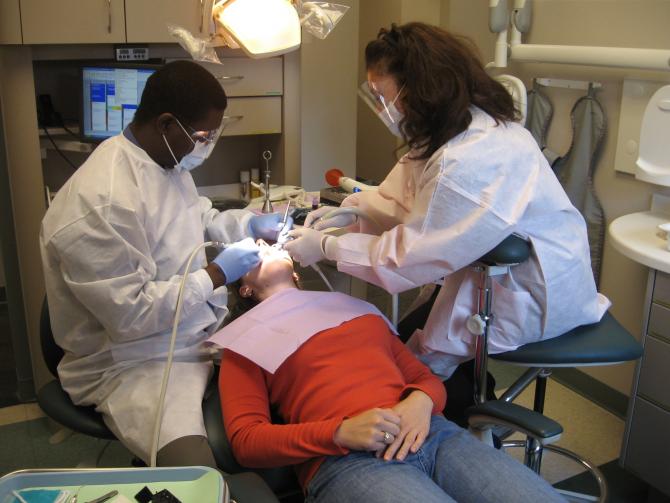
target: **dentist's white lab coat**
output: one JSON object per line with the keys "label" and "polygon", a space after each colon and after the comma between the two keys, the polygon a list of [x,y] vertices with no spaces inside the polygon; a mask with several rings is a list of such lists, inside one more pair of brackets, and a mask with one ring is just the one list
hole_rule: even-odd
{"label": "dentist's white lab coat", "polygon": [[[190,173],[181,169],[162,169],[141,149],[121,134],[102,143],[57,194],[42,223],[40,242],[52,328],[56,342],[66,351],[57,371],[63,386],[76,404],[96,406],[113,432],[137,455],[147,461],[165,359],[168,348],[179,287],[189,257],[195,247],[204,242],[204,228],[218,213],[207,199],[199,197]],[[194,261],[186,283],[183,309],[167,396],[159,447],[185,435],[205,435],[201,403],[211,370],[211,351],[202,344],[226,315],[226,287],[215,289],[203,268],[206,264],[204,248]],[[231,210],[222,214],[229,243],[244,238],[250,213],[240,210]]]}
{"label": "dentist's white lab coat", "polygon": [[472,107],[473,120],[468,129],[450,141],[426,161],[413,161],[406,156],[397,163],[377,191],[365,191],[348,197],[344,205],[357,205],[376,219],[384,232],[380,233],[365,219],[351,232],[327,243],[327,256],[336,259],[339,270],[378,285],[393,293],[445,279],[423,330],[416,331],[409,342],[410,346],[438,375],[449,376],[458,364],[474,356],[475,338],[466,328],[466,320],[477,311],[477,276],[469,266],[514,231],[532,242],[532,254],[528,261],[512,268],[510,276],[494,278],[493,322],[489,340],[490,353],[504,352],[533,341],[555,337],[579,325],[598,321],[611,303],[597,292],[592,274],[585,223],[578,211],[573,207],[530,134],[517,123],[496,125],[490,116]]}

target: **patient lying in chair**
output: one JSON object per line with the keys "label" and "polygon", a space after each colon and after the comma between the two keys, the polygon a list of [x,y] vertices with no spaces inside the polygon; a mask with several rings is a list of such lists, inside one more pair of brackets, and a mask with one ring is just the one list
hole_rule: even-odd
{"label": "patient lying in chair", "polygon": [[[239,294],[259,303],[218,332],[210,341],[224,347],[219,384],[225,428],[239,464],[253,468],[294,465],[308,502],[382,502],[399,501],[444,502],[544,502],[563,501],[550,485],[511,457],[486,445],[440,415],[446,399],[443,383],[401,343],[387,320],[374,306],[340,293],[302,291],[297,288],[292,262],[285,252],[262,244],[262,263],[242,278]],[[276,407],[285,424],[271,424],[270,407]]]}

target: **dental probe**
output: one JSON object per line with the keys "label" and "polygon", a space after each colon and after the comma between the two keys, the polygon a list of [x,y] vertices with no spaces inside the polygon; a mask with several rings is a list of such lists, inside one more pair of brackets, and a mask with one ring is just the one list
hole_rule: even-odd
{"label": "dental probe", "polygon": [[283,217],[282,224],[282,230],[287,223],[288,219],[288,214],[290,209],[291,201],[292,200],[288,200],[288,203]]}

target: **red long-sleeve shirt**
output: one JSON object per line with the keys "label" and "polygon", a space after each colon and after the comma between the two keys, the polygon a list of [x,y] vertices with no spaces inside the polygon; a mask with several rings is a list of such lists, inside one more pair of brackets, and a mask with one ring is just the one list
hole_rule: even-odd
{"label": "red long-sleeve shirt", "polygon": [[[434,403],[433,413],[441,412],[447,399],[443,383],[421,363],[389,329],[384,320],[374,315],[365,315],[314,335],[284,362],[273,376],[246,358],[229,350],[224,350],[219,377],[219,385],[225,428],[237,460],[242,465],[253,468],[272,467],[294,464],[303,488],[317,471],[325,456],[347,454],[348,450],[337,446],[333,439],[335,431],[344,419],[376,407],[391,408],[406,396],[407,389],[418,389],[429,395]],[[286,424],[271,424],[270,404],[275,405]]]}

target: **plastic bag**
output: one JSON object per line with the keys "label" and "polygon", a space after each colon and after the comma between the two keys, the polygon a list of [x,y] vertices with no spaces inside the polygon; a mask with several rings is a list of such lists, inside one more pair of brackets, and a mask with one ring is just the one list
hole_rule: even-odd
{"label": "plastic bag", "polygon": [[298,1],[296,6],[300,19],[300,23],[306,31],[320,39],[325,39],[332,31],[349,8],[349,6],[327,2],[315,1]]}
{"label": "plastic bag", "polygon": [[196,37],[186,28],[168,23],[167,26],[169,34],[176,39],[181,47],[185,49],[190,54],[194,60],[222,64],[215,51],[208,40]]}

